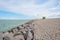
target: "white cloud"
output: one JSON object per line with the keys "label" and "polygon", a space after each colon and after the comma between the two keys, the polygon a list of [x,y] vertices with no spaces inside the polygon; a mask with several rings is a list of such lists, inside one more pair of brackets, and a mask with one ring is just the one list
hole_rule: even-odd
{"label": "white cloud", "polygon": [[[56,0],[47,0],[49,1],[43,4],[37,5],[39,4],[34,3],[37,1],[33,0],[11,0],[7,1],[7,0],[6,1],[2,0],[4,1],[0,0],[0,6],[2,6],[9,11],[16,12],[17,13],[21,13],[26,15],[31,16],[34,18],[39,18],[43,16],[49,17],[51,15],[55,14],[53,11],[53,13],[50,11],[57,9],[58,7],[57,8],[58,3],[57,5],[58,1]],[[57,14],[59,14],[58,12]]]}

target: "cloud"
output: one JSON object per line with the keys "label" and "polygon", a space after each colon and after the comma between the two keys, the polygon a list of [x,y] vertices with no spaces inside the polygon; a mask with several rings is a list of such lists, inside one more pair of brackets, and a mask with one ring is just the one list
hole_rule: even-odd
{"label": "cloud", "polygon": [[48,2],[50,0],[35,0],[35,3],[41,5]]}
{"label": "cloud", "polygon": [[[41,18],[42,16],[45,16],[48,17],[54,14],[60,14],[60,12],[58,10],[60,10],[59,8],[60,8],[60,1],[59,0],[45,0],[45,1],[44,0],[0,0],[0,7],[2,7],[7,10],[13,12],[19,13],[20,15],[21,13],[25,15],[31,16],[32,18]],[[57,13],[58,11],[59,13]],[[56,12],[57,11],[57,12]],[[56,12],[56,13],[55,12]],[[54,16],[53,17],[54,17]]]}

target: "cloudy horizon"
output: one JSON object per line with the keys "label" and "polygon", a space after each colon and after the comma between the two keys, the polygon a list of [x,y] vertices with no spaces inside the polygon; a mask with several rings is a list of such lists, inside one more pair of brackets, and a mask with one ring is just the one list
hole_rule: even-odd
{"label": "cloudy horizon", "polygon": [[60,0],[0,0],[0,19],[33,19],[40,18],[44,16],[47,18],[60,18]]}

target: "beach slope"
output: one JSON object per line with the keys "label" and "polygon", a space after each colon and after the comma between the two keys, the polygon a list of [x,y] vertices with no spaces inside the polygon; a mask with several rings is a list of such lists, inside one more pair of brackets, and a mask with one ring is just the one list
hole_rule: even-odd
{"label": "beach slope", "polygon": [[3,33],[3,39],[6,40],[60,40],[60,18],[56,18],[52,19],[38,19],[32,20],[24,24],[20,25],[16,26],[18,27],[12,28],[13,29],[6,31],[8,32]]}

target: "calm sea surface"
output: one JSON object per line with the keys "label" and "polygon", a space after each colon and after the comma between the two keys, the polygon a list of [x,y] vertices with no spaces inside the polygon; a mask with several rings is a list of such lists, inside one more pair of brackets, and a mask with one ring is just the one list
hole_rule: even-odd
{"label": "calm sea surface", "polygon": [[0,20],[0,32],[4,32],[8,30],[17,26],[25,23],[29,21],[30,20]]}

